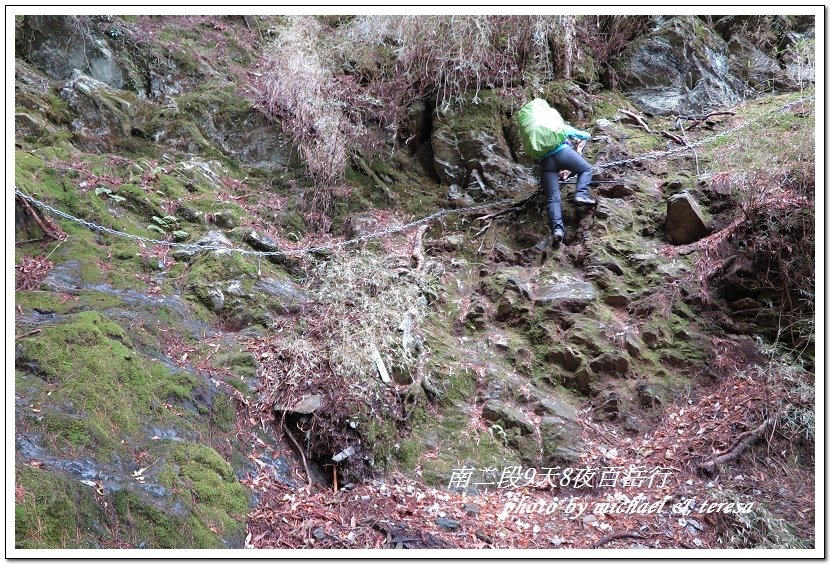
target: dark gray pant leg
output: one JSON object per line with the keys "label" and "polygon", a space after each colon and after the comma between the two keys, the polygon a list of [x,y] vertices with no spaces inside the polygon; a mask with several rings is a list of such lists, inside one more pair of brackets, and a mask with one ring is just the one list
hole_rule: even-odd
{"label": "dark gray pant leg", "polygon": [[592,178],[593,171],[591,165],[576,151],[569,147],[566,147],[551,156],[555,158],[555,165],[558,170],[569,170],[573,173],[577,174],[577,182],[575,190],[575,194],[580,194],[589,195],[588,186]]}
{"label": "dark gray pant leg", "polygon": [[564,230],[564,226],[561,208],[561,197],[558,174],[559,174],[554,158],[555,154],[547,157],[540,162],[540,169],[541,183],[546,195],[547,201],[547,209],[549,224],[552,233],[557,228]]}

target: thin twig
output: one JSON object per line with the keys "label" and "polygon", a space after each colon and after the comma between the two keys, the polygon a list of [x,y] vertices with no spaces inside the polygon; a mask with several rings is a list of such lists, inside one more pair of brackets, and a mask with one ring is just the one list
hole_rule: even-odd
{"label": "thin twig", "polygon": [[722,115],[727,115],[734,116],[736,112],[732,111],[714,111],[702,116],[678,116],[678,119],[694,121],[704,121],[711,117]]}
{"label": "thin twig", "polygon": [[484,221],[519,212],[527,208],[542,192],[540,189],[528,196],[511,204],[509,207],[494,213],[479,217],[478,221]]}
{"label": "thin twig", "polygon": [[39,329],[36,329],[20,335],[15,335],[15,339],[16,341],[23,338],[36,334],[41,332],[42,328],[37,328]]}

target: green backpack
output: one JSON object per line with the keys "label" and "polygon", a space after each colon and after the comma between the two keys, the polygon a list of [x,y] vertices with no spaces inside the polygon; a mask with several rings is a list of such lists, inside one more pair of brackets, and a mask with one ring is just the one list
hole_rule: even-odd
{"label": "green backpack", "polygon": [[517,115],[517,120],[525,151],[533,160],[538,160],[560,145],[566,138],[564,121],[556,109],[552,108],[545,100],[537,98],[526,104],[520,109]]}

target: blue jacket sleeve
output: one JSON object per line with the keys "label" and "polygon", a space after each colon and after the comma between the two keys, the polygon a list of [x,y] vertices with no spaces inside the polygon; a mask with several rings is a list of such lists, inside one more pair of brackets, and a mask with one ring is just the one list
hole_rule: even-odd
{"label": "blue jacket sleeve", "polygon": [[591,136],[588,132],[576,129],[566,124],[565,127],[565,132],[567,137],[574,137],[583,140],[587,140],[591,138]]}

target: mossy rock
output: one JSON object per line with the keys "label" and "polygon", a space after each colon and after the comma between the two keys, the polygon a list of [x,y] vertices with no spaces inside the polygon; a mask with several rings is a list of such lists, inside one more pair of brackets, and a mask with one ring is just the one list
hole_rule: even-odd
{"label": "mossy rock", "polygon": [[243,351],[234,351],[215,356],[215,361],[216,365],[228,369],[236,375],[245,378],[255,378],[257,365],[256,360],[251,353]]}
{"label": "mossy rock", "polygon": [[31,310],[41,314],[47,314],[54,313],[62,315],[90,310],[105,310],[123,306],[123,301],[118,297],[108,293],[93,290],[85,291],[80,291],[74,295],[74,299],[68,299],[50,291],[35,290],[37,291],[15,291],[15,305],[22,307],[24,311]]}
{"label": "mossy rock", "polygon": [[74,450],[81,448],[95,453],[104,462],[119,453],[123,454],[132,443],[145,440],[147,425],[165,425],[173,423],[185,430],[194,428],[199,425],[195,414],[177,418],[171,410],[161,409],[162,404],[189,402],[197,393],[198,384],[194,377],[184,372],[173,372],[161,363],[150,361],[132,349],[130,339],[119,325],[92,311],[72,315],[65,323],[43,327],[39,333],[18,340],[16,364],[39,375],[51,386],[49,397],[39,399],[45,415],[41,423],[44,433],[62,440],[56,447]]}
{"label": "mossy rock", "polygon": [[95,498],[95,490],[91,487],[59,474],[26,465],[17,460],[15,472],[16,479],[15,506],[15,547],[24,549],[47,548],[101,548],[100,540],[109,539],[108,520]]}
{"label": "mossy rock", "polygon": [[178,492],[175,498],[178,509],[162,508],[128,490],[120,490],[114,494],[114,507],[119,518],[127,527],[125,535],[132,545],[142,548],[229,548],[240,547],[244,538],[245,518],[249,505],[248,495],[245,489],[237,480],[229,464],[209,446],[193,443],[181,443],[168,456],[158,475],[160,483],[169,490]]}
{"label": "mossy rock", "polygon": [[[446,409],[438,419],[432,418],[415,427],[411,438],[403,441],[401,447],[408,460],[418,462],[422,469],[422,479],[429,485],[446,487],[454,470],[465,465],[480,470],[487,468],[500,468],[521,464],[520,458],[503,440],[497,431],[482,432],[473,440],[458,440],[463,434],[471,432],[469,414],[462,404],[450,409]],[[423,457],[419,456],[427,449],[434,450],[437,456]],[[424,444],[426,436],[428,444]]]}
{"label": "mossy rock", "polygon": [[231,327],[239,329],[252,325],[268,326],[276,315],[298,312],[301,306],[309,301],[308,296],[285,273],[266,262],[257,265],[238,254],[219,251],[199,253],[193,260],[185,279],[185,288],[190,296],[221,317]]}

